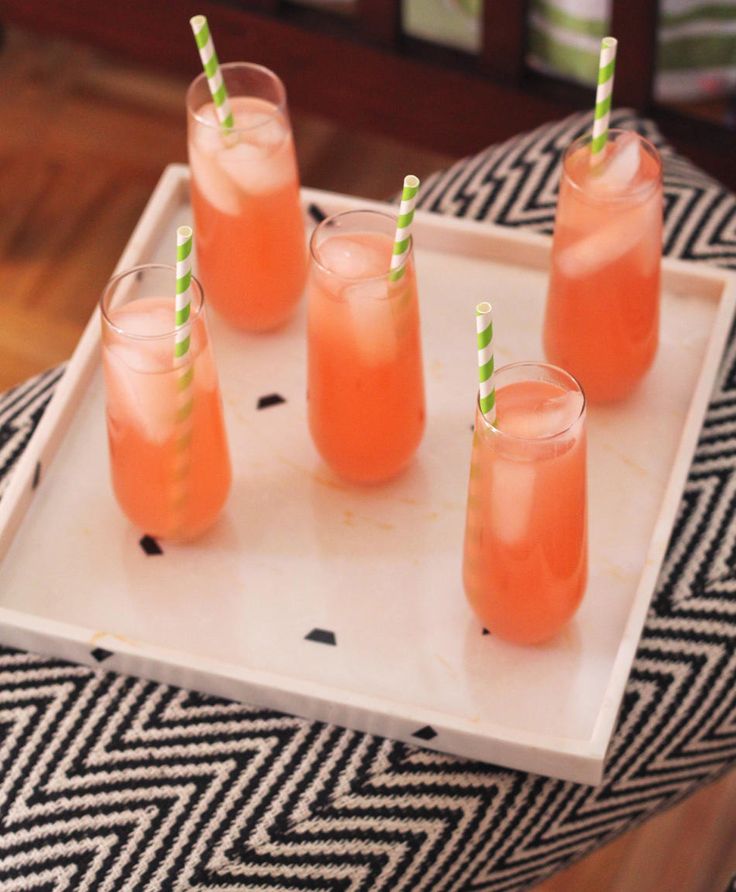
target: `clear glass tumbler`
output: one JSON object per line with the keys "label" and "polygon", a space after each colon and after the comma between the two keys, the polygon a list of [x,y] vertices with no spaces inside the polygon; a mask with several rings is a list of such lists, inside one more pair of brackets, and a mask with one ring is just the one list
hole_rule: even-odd
{"label": "clear glass tumbler", "polygon": [[362,483],[380,482],[396,475],[409,463],[421,440],[425,424],[425,406],[418,303],[413,249],[393,277],[389,272],[396,222],[391,216],[377,211],[348,211],[326,219],[317,226],[310,241],[311,266],[308,290],[308,403],[310,432],[321,456],[336,473],[350,481]]}
{"label": "clear glass tumbler", "polygon": [[116,499],[128,519],[142,531],[158,537],[184,541],[200,534],[214,522],[225,502],[231,483],[231,469],[223,417],[220,390],[207,329],[203,290],[194,276],[191,283],[190,347],[184,357],[175,358],[175,267],[152,264],[133,268],[111,278],[100,299],[102,327],[102,351],[106,393],[106,411],[112,482]]}
{"label": "clear glass tumbler", "polygon": [[583,596],[587,579],[587,513],[585,399],[579,383],[568,373],[548,364],[522,362],[501,367],[495,374],[497,420],[492,425],[477,406],[468,495],[463,570],[465,592],[472,609],[485,628],[505,640],[523,644],[539,643],[554,636],[575,612]]}
{"label": "clear glass tumbler", "polygon": [[581,381],[590,402],[605,402],[626,398],[654,362],[658,346],[662,236],[662,166],[656,147],[634,132],[611,130],[602,162],[591,165],[590,136],[575,141],[565,152],[555,226],[544,332],[546,358],[569,371]]}
{"label": "clear glass tumbler", "polygon": [[227,133],[220,128],[204,72],[193,81],[187,93],[188,149],[191,174],[191,197],[195,224],[198,271],[211,305],[233,326],[255,332],[278,328],[291,316],[303,291],[306,275],[306,240],[299,200],[299,177],[284,85],[274,73],[258,64],[234,63],[220,66],[236,125]]}

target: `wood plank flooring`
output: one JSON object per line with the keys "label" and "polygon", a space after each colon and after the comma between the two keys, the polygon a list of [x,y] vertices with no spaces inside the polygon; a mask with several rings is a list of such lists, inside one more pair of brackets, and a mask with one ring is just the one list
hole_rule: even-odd
{"label": "wood plank flooring", "polygon": [[[0,215],[0,391],[69,356],[165,164],[186,161],[183,103],[186,82],[130,66],[84,47],[8,29],[0,67],[0,187],[3,211]],[[720,892],[736,868],[736,773],[731,774],[537,887],[543,892]],[[293,121],[304,185],[378,198],[396,191],[406,171],[423,176],[455,159],[366,134],[342,130],[327,120],[296,114]]]}
{"label": "wood plank flooring", "polygon": [[[69,356],[163,168],[169,163],[186,161],[184,98],[187,82],[129,67],[81,46],[37,37],[12,29],[8,30],[0,77],[0,189],[4,210],[0,222],[0,272],[4,290],[0,306],[0,391]],[[336,128],[331,122],[311,116],[295,115],[293,121],[303,185],[383,199],[399,189],[406,171],[422,176],[455,160],[445,155],[400,146],[390,140]]]}

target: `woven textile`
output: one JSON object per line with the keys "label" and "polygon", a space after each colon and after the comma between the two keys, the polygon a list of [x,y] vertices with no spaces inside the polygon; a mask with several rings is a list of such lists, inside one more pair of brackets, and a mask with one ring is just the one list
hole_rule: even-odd
{"label": "woven textile", "polygon": [[[736,760],[736,340],[730,338],[623,703],[602,786],[592,788],[472,762],[330,726],[27,653],[0,649],[0,887],[4,890],[311,890],[471,892],[524,889],[726,771]],[[426,180],[419,206],[432,211],[550,232],[552,225],[561,152],[590,123],[589,116],[575,116],[488,150]],[[667,255],[736,267],[736,199],[667,148],[652,125],[619,111],[612,123],[638,129],[659,145],[665,159],[666,209],[665,251]],[[5,479],[36,425],[62,371],[55,369],[0,399],[0,475]]]}

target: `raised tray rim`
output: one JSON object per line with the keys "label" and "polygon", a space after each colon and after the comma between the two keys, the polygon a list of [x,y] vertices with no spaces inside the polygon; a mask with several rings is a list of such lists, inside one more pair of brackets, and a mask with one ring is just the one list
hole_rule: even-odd
{"label": "raised tray rim", "polygon": [[[452,716],[453,729],[468,740],[468,755],[518,768],[520,751],[533,756],[539,772],[588,783],[600,782],[604,759],[676,514],[736,306],[736,274],[666,257],[663,261],[663,280],[704,288],[718,303],[706,350],[647,555],[590,739],[584,740],[544,735],[484,722],[482,727],[492,734],[492,747],[486,734],[479,736],[477,724]],[[234,681],[240,698],[252,703],[291,712],[292,708],[279,705],[283,691],[297,692],[309,702],[309,718],[331,722],[336,721],[329,686],[210,659],[139,641],[134,643],[117,636],[0,606],[0,637],[7,644],[97,666],[89,648],[103,648],[115,655],[104,668],[231,697]],[[9,546],[31,501],[37,465],[48,466],[73,417],[76,398],[86,386],[98,360],[99,323],[95,309],[43,417],[19,460],[0,506],[0,560]],[[417,211],[417,219],[432,230],[491,234],[502,252],[523,250],[526,261],[543,267],[549,259],[550,237],[494,224]],[[188,166],[179,164],[166,167],[116,267],[116,272],[133,265],[164,214],[188,183]],[[390,716],[390,701],[359,694],[360,703],[350,703],[352,728],[374,734],[373,707]],[[361,207],[386,209],[385,203],[306,188],[301,190],[304,204],[360,203]],[[438,712],[418,706],[411,711],[411,727],[431,725]],[[433,746],[408,734],[396,736],[408,743]],[[407,719],[404,710],[393,717]]]}

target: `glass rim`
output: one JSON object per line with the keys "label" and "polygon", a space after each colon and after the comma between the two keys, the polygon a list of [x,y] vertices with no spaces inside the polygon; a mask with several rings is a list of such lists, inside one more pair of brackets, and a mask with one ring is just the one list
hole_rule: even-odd
{"label": "glass rim", "polygon": [[634,134],[657,165],[657,177],[640,184],[633,188],[626,188],[622,191],[610,194],[601,193],[597,195],[585,189],[577,179],[570,174],[568,167],[569,160],[573,153],[582,147],[588,145],[592,142],[592,132],[588,132],[578,137],[569,144],[563,153],[562,164],[563,173],[568,184],[589,203],[602,204],[612,204],[627,201],[639,196],[643,197],[654,191],[662,184],[663,174],[663,167],[661,155],[656,146],[648,139],[635,130],[627,130],[619,128],[612,128],[607,132],[617,137],[626,134]]}
{"label": "glass rim", "polygon": [[387,269],[385,273],[368,276],[346,276],[324,265],[317,255],[316,239],[319,232],[336,221],[349,216],[368,215],[390,221],[394,230],[396,226],[396,219],[390,214],[384,211],[367,208],[363,209],[358,208],[339,212],[324,218],[314,229],[309,240],[309,249],[310,257],[318,269],[323,273],[347,283],[366,283],[374,281],[381,281],[387,278],[391,273],[395,273],[399,270],[404,270],[413,254],[413,236],[409,235],[409,245],[405,258],[401,264],[393,270]]}
{"label": "glass rim", "polygon": [[[102,318],[107,327],[117,334],[129,339],[151,342],[169,339],[176,334],[178,327],[174,324],[173,328],[167,331],[153,334],[137,333],[129,331],[116,324],[111,318],[105,304],[105,299],[123,279],[139,273],[154,270],[164,270],[172,273],[172,283],[171,298],[175,301],[176,266],[160,263],[147,263],[134,266],[113,275],[106,283],[98,302]],[[199,297],[198,306],[194,307],[194,301],[192,301],[189,318],[187,324],[192,325],[202,314],[205,303],[205,297],[203,287],[197,278],[192,274],[191,281]]]}
{"label": "glass rim", "polygon": [[551,370],[556,374],[571,383],[573,387],[568,388],[567,392],[579,392],[582,398],[582,402],[579,412],[567,426],[553,433],[538,437],[527,437],[515,435],[503,430],[487,419],[480,406],[480,391],[478,391],[476,402],[477,409],[486,430],[511,442],[531,444],[540,444],[553,441],[567,434],[584,417],[587,406],[587,398],[580,382],[572,373],[554,364],[542,361],[525,360],[504,364],[494,372],[494,378],[504,372],[516,369],[528,368],[545,369]]}
{"label": "glass rim", "polygon": [[[246,70],[266,75],[267,79],[275,83],[280,98],[278,102],[274,104],[277,112],[284,118],[287,104],[286,88],[280,77],[270,69],[257,63],[245,62],[231,62],[220,64],[219,68],[224,77],[225,73],[235,70]],[[202,126],[212,129],[220,129],[219,122],[215,122],[202,116],[193,107],[192,97],[194,91],[201,82],[208,80],[203,70],[190,83],[186,93],[186,107],[189,115]],[[245,126],[236,126],[230,129],[229,133],[244,133],[252,131],[270,123],[270,118],[261,122]],[[207,95],[211,99],[208,85],[207,87]],[[242,95],[247,96],[252,94],[236,94],[234,96]]]}

